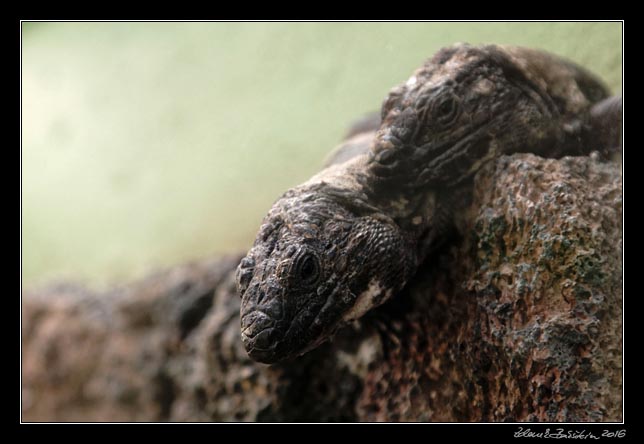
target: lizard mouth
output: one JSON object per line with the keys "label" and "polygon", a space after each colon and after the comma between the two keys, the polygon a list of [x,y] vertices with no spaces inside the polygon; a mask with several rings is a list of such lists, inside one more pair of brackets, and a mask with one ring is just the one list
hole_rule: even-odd
{"label": "lizard mouth", "polygon": [[251,358],[259,362],[270,363],[274,361],[275,349],[279,343],[279,331],[274,321],[261,311],[255,310],[242,317],[242,331],[241,333],[242,341],[247,352]]}
{"label": "lizard mouth", "polygon": [[311,341],[308,337],[309,329],[304,333],[297,331],[314,321],[309,318],[320,310],[312,310],[306,303],[302,308],[290,319],[283,318],[278,320],[266,313],[264,308],[253,307],[242,314],[241,321],[241,333],[242,341],[247,353],[253,360],[267,364],[272,364],[302,353],[316,347],[325,337],[319,338],[315,341]]}
{"label": "lizard mouth", "polygon": [[267,364],[271,364],[300,355],[316,347],[327,338],[326,333],[335,328],[338,320],[323,309],[327,306],[333,306],[334,299],[333,294],[320,295],[316,293],[301,296],[297,309],[283,294],[270,293],[262,288],[243,295],[242,299],[241,320],[241,335],[243,344],[246,351],[253,360]]}
{"label": "lizard mouth", "polygon": [[275,362],[275,351],[282,338],[282,329],[280,328],[283,321],[284,313],[282,304],[280,298],[272,298],[269,303],[263,299],[261,305],[250,304],[248,308],[243,311],[241,318],[241,335],[243,344],[250,357],[257,361],[267,363]]}
{"label": "lizard mouth", "polygon": [[[459,152],[465,153],[474,146],[478,148],[488,146],[480,143],[474,143],[487,132],[492,118],[486,118],[463,130],[453,138],[428,142],[417,146],[411,144],[405,145],[394,136],[387,134],[381,144],[376,143],[372,149],[372,157],[369,161],[369,167],[373,174],[389,183],[393,181],[400,181],[406,183],[406,178],[416,176],[420,179],[414,183],[436,180],[431,176],[440,172],[441,162],[445,165],[452,165]],[[383,188],[382,192],[386,192],[387,188]]]}

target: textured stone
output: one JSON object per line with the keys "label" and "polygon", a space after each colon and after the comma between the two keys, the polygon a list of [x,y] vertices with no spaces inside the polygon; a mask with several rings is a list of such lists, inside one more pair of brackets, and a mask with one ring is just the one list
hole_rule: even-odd
{"label": "textured stone", "polygon": [[621,171],[619,163],[602,163],[590,157],[547,160],[529,154],[501,158],[477,174],[473,196],[464,196],[458,223],[460,235],[428,261],[402,293],[343,330],[330,342],[301,357],[273,366],[255,363],[247,357],[239,336],[239,300],[234,287],[234,270],[240,257],[217,258],[162,271],[145,280],[101,293],[68,284],[23,293],[23,421],[563,421],[621,421],[622,301]]}
{"label": "textured stone", "polygon": [[372,420],[510,421],[617,421],[621,419],[622,272],[621,263],[621,177],[617,164],[602,164],[587,158],[565,158],[559,162],[528,155],[505,157],[479,175],[471,208],[461,221],[464,238],[426,268],[397,302],[406,306],[395,319],[402,333],[394,333],[387,359],[367,376],[366,386],[359,403],[361,418]]}

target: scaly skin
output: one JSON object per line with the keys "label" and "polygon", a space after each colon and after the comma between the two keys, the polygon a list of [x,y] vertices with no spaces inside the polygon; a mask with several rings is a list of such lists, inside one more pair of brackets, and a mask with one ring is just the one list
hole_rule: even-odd
{"label": "scaly skin", "polygon": [[419,265],[441,244],[451,224],[454,194],[468,190],[469,179],[487,162],[503,154],[529,152],[548,157],[588,154],[595,150],[606,152],[620,141],[596,134],[597,128],[621,118],[621,100],[592,106],[608,97],[607,89],[593,75],[565,60],[534,50],[513,47],[456,45],[439,51],[404,84],[393,89],[383,104],[380,129],[375,133],[358,135],[333,156],[334,163],[303,184],[287,191],[273,206],[264,220],[254,244],[237,269],[237,284],[242,299],[241,314],[242,339],[247,352],[256,362],[273,363],[308,352],[326,340],[342,325],[359,317],[399,292],[416,271]]}

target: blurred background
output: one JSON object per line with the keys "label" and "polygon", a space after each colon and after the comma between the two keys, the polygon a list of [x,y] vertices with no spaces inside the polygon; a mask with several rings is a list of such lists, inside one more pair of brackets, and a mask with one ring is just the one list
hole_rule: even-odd
{"label": "blurred background", "polygon": [[264,215],[278,195],[317,172],[327,154],[338,143],[353,119],[378,108],[389,89],[404,80],[440,47],[458,42],[515,44],[545,49],[569,58],[597,73],[615,93],[621,93],[622,23],[22,23],[22,280],[26,287],[67,279],[98,286],[134,278],[152,269],[219,253],[247,250]]}

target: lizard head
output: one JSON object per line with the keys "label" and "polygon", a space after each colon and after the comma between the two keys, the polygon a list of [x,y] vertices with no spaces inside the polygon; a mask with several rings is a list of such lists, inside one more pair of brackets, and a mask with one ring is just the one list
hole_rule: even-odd
{"label": "lizard head", "polygon": [[242,341],[250,357],[259,362],[273,363],[302,354],[318,346],[327,339],[344,323],[358,318],[370,309],[384,302],[403,285],[411,267],[401,252],[411,250],[403,245],[405,239],[393,222],[368,216],[357,216],[333,199],[316,192],[309,192],[295,187],[276,202],[265,218],[252,248],[238,266],[236,279],[241,302],[241,319]]}
{"label": "lizard head", "polygon": [[571,64],[558,61],[552,56],[528,49],[490,45],[480,47],[460,44],[441,50],[413,74],[407,82],[391,90],[382,107],[382,124],[371,147],[369,166],[370,177],[386,186],[377,187],[378,193],[390,191],[398,194],[402,190],[417,190],[425,186],[450,185],[449,181],[462,180],[473,174],[483,162],[505,152],[529,151],[537,153],[555,145],[561,134],[556,128],[561,125],[560,116],[576,114],[605,92],[587,82],[579,69]]}

